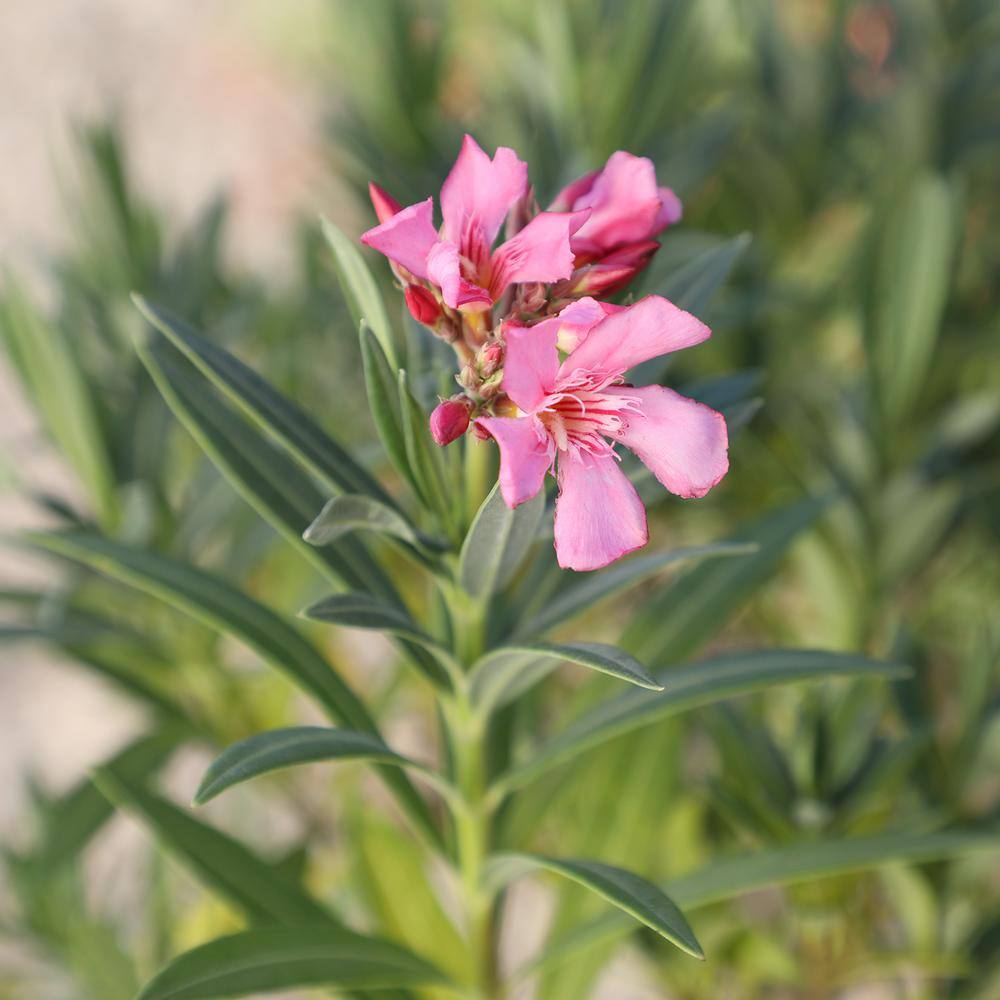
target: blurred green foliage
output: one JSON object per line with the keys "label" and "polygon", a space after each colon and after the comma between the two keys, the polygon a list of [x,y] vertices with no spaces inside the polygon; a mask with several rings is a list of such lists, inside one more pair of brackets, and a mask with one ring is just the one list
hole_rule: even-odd
{"label": "blurred green foliage", "polygon": [[[640,585],[641,609],[622,633],[637,596],[611,597],[586,619],[589,629],[661,669],[699,654],[758,644],[855,650],[912,664],[916,678],[886,686],[847,680],[753,697],[620,736],[529,785],[502,817],[505,840],[636,867],[672,885],[719,855],[815,847],[829,862],[829,877],[731,903],[707,895],[696,926],[711,962],[695,968],[652,934],[632,934],[629,952],[664,997],[832,996],[861,983],[891,983],[890,996],[988,998],[1000,992],[997,855],[908,846],[904,837],[961,827],[996,834],[1000,619],[1000,9],[990,0],[863,2],[528,0],[333,0],[328,6],[330,167],[352,184],[363,212],[365,183],[374,178],[406,204],[436,190],[466,129],[485,146],[512,145],[529,162],[540,202],[619,147],[651,156],[685,203],[684,224],[670,231],[641,288],[669,295],[713,326],[713,341],[669,377],[743,421],[725,486],[696,508],[657,498],[655,539],[688,542],[721,535],[760,543],[752,557],[714,560]],[[89,180],[70,205],[71,249],[51,266],[52,304],[44,309],[10,278],[0,308],[6,355],[79,488],[72,498],[32,494],[55,521],[209,569],[289,614],[323,591],[312,568],[244,503],[171,415],[132,347],[143,325],[127,299],[136,290],[198,325],[351,442],[368,440],[354,324],[312,224],[288,236],[301,247],[296,279],[281,288],[233,270],[224,260],[225,204],[211,205],[187,232],[177,232],[134,188],[117,128],[99,126],[80,135]],[[155,854],[135,877],[139,906],[88,891],[84,859],[112,810],[89,779],[59,798],[34,789],[37,837],[4,851],[16,904],[5,929],[41,956],[58,980],[0,983],[13,996],[124,997],[178,949],[239,925],[232,914],[264,904],[239,898],[240,864],[270,871],[283,906],[298,906],[302,880],[337,913],[357,916],[451,971],[460,963],[450,918],[417,879],[429,856],[397,827],[361,814],[370,789],[353,769],[330,778],[276,780],[208,815],[222,829],[253,832],[253,850],[194,886]],[[214,748],[302,716],[284,681],[258,670],[211,629],[101,575],[62,564],[56,588],[5,593],[4,642],[45,641],[145,706],[149,730],[107,764],[131,803],[180,747]],[[610,685],[560,673],[499,717],[494,767],[607,697]],[[590,995],[622,940],[608,927],[537,971],[539,997],[569,1000]],[[356,662],[359,648],[314,632],[386,719],[404,727],[424,698],[399,684],[400,671]],[[549,941],[557,946],[600,924],[602,906],[576,888],[557,897]],[[837,862],[838,843],[878,837],[868,861]],[[392,554],[400,589],[415,586],[401,554]],[[523,584],[536,614],[554,595]],[[378,452],[357,451],[394,483]]]}

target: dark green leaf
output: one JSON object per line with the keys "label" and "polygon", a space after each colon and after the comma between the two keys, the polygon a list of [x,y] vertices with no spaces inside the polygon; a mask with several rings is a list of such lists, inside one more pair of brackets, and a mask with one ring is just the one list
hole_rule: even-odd
{"label": "dark green leaf", "polygon": [[515,635],[525,637],[543,633],[585,611],[597,603],[645,580],[667,567],[676,563],[728,556],[746,556],[758,551],[754,542],[729,541],[653,553],[624,560],[598,573],[578,578],[574,576],[550,599],[546,601],[542,609],[516,629]]}
{"label": "dark green leaf", "polygon": [[525,762],[516,766],[499,780],[505,790],[520,786],[580,753],[614,737],[689,709],[774,685],[838,676],[897,677],[906,675],[907,669],[897,664],[874,661],[859,655],[820,651],[779,649],[729,654],[689,666],[661,672],[659,679],[667,688],[661,692],[627,691],[605,702],[576,720],[563,732],[533,752]]}
{"label": "dark green leaf", "polygon": [[398,374],[398,388],[402,429],[408,464],[424,504],[438,515],[443,524],[449,524],[453,519],[453,507],[448,498],[440,449],[430,437],[428,417],[410,390],[406,372],[401,369]]}
{"label": "dark green leaf", "polygon": [[207,887],[241,909],[252,921],[260,923],[327,923],[334,934],[340,923],[296,884],[278,873],[277,869],[254,854],[240,842],[201,822],[113,768],[105,767],[95,773],[95,782],[114,804],[130,813],[151,830],[163,847],[175,856]]}
{"label": "dark green leaf", "polygon": [[[807,882],[900,862],[923,862],[983,850],[1000,851],[1000,831],[955,831],[932,832],[903,831],[847,840],[829,840],[784,846],[743,856],[717,859],[705,867],[667,882],[663,889],[688,910],[732,898],[768,886]],[[557,965],[601,943],[625,937],[634,930],[634,924],[618,912],[611,911],[580,925],[556,939],[521,972],[527,973]]]}
{"label": "dark green leaf", "polygon": [[368,733],[314,726],[299,726],[273,730],[257,734],[228,747],[208,768],[195,796],[195,804],[204,804],[230,787],[262,774],[300,764],[320,761],[346,759],[362,759],[404,766],[421,766],[392,750],[378,738]]}
{"label": "dark green leaf", "polygon": [[519,853],[494,855],[488,863],[487,878],[492,884],[502,886],[521,876],[542,869],[561,875],[590,889],[642,923],[656,931],[683,951],[699,959],[704,959],[704,953],[682,913],[670,898],[651,883],[626,870],[590,860],[566,859]]}
{"label": "dark green leaf", "polygon": [[545,674],[564,661],[576,663],[650,690],[662,691],[663,687],[638,660],[622,650],[608,644],[575,642],[555,645],[546,643],[524,644],[511,643],[490,651],[474,665],[469,678],[470,687],[474,699],[481,708],[492,708],[511,700],[511,689],[520,694],[525,688],[523,684],[526,673],[533,684],[545,675],[540,671],[539,662],[545,663]]}
{"label": "dark green leaf", "polygon": [[134,301],[147,320],[171,341],[212,383],[287,447],[303,465],[330,489],[346,493],[366,495],[391,507],[392,500],[373,476],[361,466],[300,407],[278,391],[254,371],[225,350],[202,337],[188,325],[162,309],[147,302],[140,296],[134,296]]}
{"label": "dark green leaf", "polygon": [[444,976],[430,964],[399,945],[339,929],[309,926],[259,928],[220,938],[185,953],[175,959],[146,986],[137,1000],[210,1000],[313,986],[346,989],[381,989],[445,984]]}

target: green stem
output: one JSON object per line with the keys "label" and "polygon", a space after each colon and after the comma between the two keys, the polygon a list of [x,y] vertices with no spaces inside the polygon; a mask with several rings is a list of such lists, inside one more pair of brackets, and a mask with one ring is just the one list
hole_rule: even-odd
{"label": "green stem", "polygon": [[466,435],[465,442],[466,452],[465,459],[465,524],[470,524],[489,491],[493,480],[492,450],[488,443],[480,440],[472,433]]}
{"label": "green stem", "polygon": [[[461,890],[466,917],[469,947],[475,974],[476,996],[482,1000],[495,1000],[501,996],[496,961],[492,897],[483,884],[484,865],[491,847],[492,811],[486,797],[487,787],[485,752],[485,720],[470,704],[464,691],[460,691],[444,705],[444,718],[448,729],[454,767],[454,781],[463,800],[463,807],[455,812],[456,841]],[[467,669],[482,653],[484,646],[484,609],[479,605],[470,603],[464,594],[456,594],[453,603],[456,654]]]}

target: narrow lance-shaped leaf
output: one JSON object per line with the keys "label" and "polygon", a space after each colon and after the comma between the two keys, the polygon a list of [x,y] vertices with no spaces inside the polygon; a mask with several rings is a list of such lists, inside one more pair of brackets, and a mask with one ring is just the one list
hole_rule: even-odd
{"label": "narrow lance-shaped leaf", "polygon": [[754,590],[774,572],[791,543],[815,522],[826,505],[827,498],[810,498],[777,510],[735,534],[731,541],[755,544],[756,551],[740,559],[715,561],[694,567],[678,578],[673,585],[645,604],[633,618],[619,643],[646,662],[676,662],[692,654],[721,629]]}
{"label": "narrow lance-shaped leaf", "polygon": [[393,501],[373,476],[360,465],[297,404],[281,393],[252,369],[227,351],[206,339],[185,323],[161,308],[136,295],[133,300],[146,319],[172,342],[212,383],[287,447],[304,466],[331,490],[352,494],[362,494],[391,507]]}
{"label": "narrow lance-shaped leaf", "polygon": [[398,388],[402,429],[408,464],[411,470],[420,495],[426,506],[436,513],[444,525],[449,525],[453,518],[453,506],[449,500],[440,450],[432,441],[428,426],[428,417],[410,390],[407,373],[401,369],[398,373]]}
{"label": "narrow lance-shaped leaf", "polygon": [[413,769],[424,774],[437,789],[445,788],[444,780],[431,773],[427,767],[390,749],[384,742],[371,734],[316,726],[299,726],[274,730],[254,735],[227,748],[208,768],[195,796],[195,804],[204,804],[234,785],[263,774],[305,763],[348,759],[374,761]]}
{"label": "narrow lance-shaped leaf", "polygon": [[[315,697],[333,719],[353,729],[378,735],[377,728],[360,700],[312,644],[289,623],[224,580],[198,568],[159,555],[84,533],[36,533],[26,536],[40,547],[77,561],[149,593],[223,633],[233,634],[304,690]],[[390,767],[381,773],[409,816],[432,844],[441,847],[441,838],[422,798],[399,770]]]}
{"label": "narrow lance-shaped leaf", "polygon": [[820,651],[782,649],[725,655],[686,667],[664,671],[658,677],[667,689],[659,693],[628,691],[609,700],[579,718],[560,734],[536,750],[521,765],[516,765],[498,780],[504,791],[519,787],[558,765],[607,740],[678,713],[745,693],[795,681],[841,676],[896,677],[906,675],[907,669],[901,665],[871,660],[858,655]]}
{"label": "narrow lance-shaped leaf", "polygon": [[514,628],[516,637],[526,637],[541,634],[587,610],[597,603],[640,583],[674,564],[731,556],[742,557],[757,552],[757,545],[751,542],[728,541],[652,553],[624,560],[594,574],[578,579],[576,575],[564,574],[567,584],[545,601],[541,609]]}
{"label": "narrow lance-shaped leaf", "polygon": [[297,885],[280,874],[278,870],[255,855],[240,842],[203,823],[112,767],[96,771],[95,782],[110,800],[137,818],[154,833],[161,845],[181,861],[205,886],[241,909],[252,921],[260,923],[327,923],[333,932],[340,923]]}
{"label": "narrow lance-shaped leaf", "polygon": [[516,853],[493,855],[488,862],[486,880],[494,886],[503,886],[523,875],[540,870],[551,871],[580,884],[601,896],[632,917],[654,930],[682,950],[696,958],[703,959],[705,954],[682,913],[673,901],[653,884],[624,869],[589,860],[555,858],[539,855]]}
{"label": "narrow lance-shaped leaf", "polygon": [[[1000,851],[1000,831],[961,831],[913,832],[908,830],[861,838],[825,840],[801,844],[792,844],[743,856],[716,859],[705,867],[668,881],[662,888],[689,911],[769,886],[802,883],[875,868],[885,864],[904,862],[918,863],[985,850]],[[582,951],[628,936],[635,928],[634,923],[617,911],[610,911],[583,923],[556,938],[517,974],[527,974],[560,965]]]}
{"label": "narrow lance-shaped leaf", "polygon": [[438,686],[447,686],[449,673],[454,682],[462,670],[447,649],[423,631],[406,611],[381,601],[365,593],[349,593],[332,595],[303,610],[302,616],[308,619],[337,625],[381,631],[401,638],[422,648],[434,657],[442,672],[429,675],[429,679]]}
{"label": "narrow lance-shaped leaf", "polygon": [[400,402],[396,375],[375,335],[366,324],[362,323],[359,329],[359,340],[367,395],[374,425],[387,455],[398,472],[419,496],[419,488],[407,455]]}
{"label": "narrow lance-shaped leaf", "polygon": [[482,710],[510,700],[512,691],[519,694],[526,690],[525,682],[536,683],[562,662],[575,663],[649,690],[662,691],[664,686],[648,673],[644,665],[624,651],[608,644],[576,642],[559,644],[538,643],[508,644],[490,651],[475,664],[468,680],[473,698]]}
{"label": "narrow lance-shaped leaf", "polygon": [[399,362],[391,328],[382,297],[375,281],[363,258],[360,249],[340,229],[326,219],[321,220],[323,234],[332,250],[337,273],[355,324],[366,323],[374,333],[391,365],[395,368]]}
{"label": "narrow lance-shaped leaf", "polygon": [[345,495],[329,500],[303,534],[305,541],[318,546],[327,545],[354,531],[365,530],[389,535],[416,545],[418,541],[414,528],[393,508],[365,496]]}
{"label": "narrow lance-shaped leaf", "polygon": [[537,536],[538,528],[545,509],[544,490],[540,490],[535,497],[512,510],[504,502],[497,483],[484,501],[472,522],[461,550],[459,564],[459,577],[462,587],[475,599],[484,600],[504,586],[514,574]]}
{"label": "narrow lance-shaped leaf", "polygon": [[210,1000],[311,987],[325,987],[346,990],[376,990],[446,984],[446,980],[439,970],[400,945],[340,929],[332,932],[328,926],[303,925],[287,927],[257,928],[212,941],[178,956],[148,983],[137,1000]]}
{"label": "narrow lance-shaped leaf", "polygon": [[395,599],[395,590],[369,552],[355,539],[346,539],[335,549],[317,549],[303,542],[301,535],[325,500],[311,480],[283,453],[221,403],[202,375],[161,335],[156,333],[150,345],[137,347],[140,356],[172,411],[242,496],[297,549],[332,580],[355,589],[369,589]]}

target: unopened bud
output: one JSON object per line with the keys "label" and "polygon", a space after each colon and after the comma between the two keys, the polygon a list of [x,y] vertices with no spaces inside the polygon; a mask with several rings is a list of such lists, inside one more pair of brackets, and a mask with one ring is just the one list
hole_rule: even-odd
{"label": "unopened bud", "polygon": [[383,223],[398,213],[402,208],[401,204],[397,201],[383,189],[374,183],[369,183],[369,194],[379,223]]}
{"label": "unopened bud", "polygon": [[477,365],[479,373],[483,378],[488,378],[498,371],[503,362],[504,352],[503,344],[498,340],[490,340],[480,350],[477,357]]}
{"label": "unopened bud", "polygon": [[434,295],[427,289],[419,285],[407,284],[404,289],[405,301],[411,315],[418,322],[430,327],[434,326],[441,315],[441,307]]}
{"label": "unopened bud", "polygon": [[470,422],[468,405],[463,397],[453,397],[450,399],[441,401],[431,414],[429,421],[431,434],[434,440],[438,445],[443,447],[462,436],[468,428]]}

